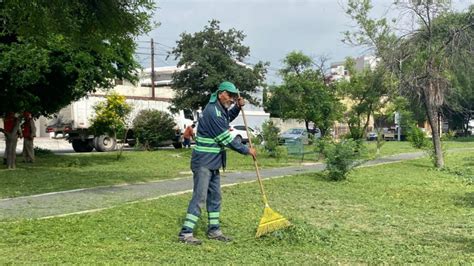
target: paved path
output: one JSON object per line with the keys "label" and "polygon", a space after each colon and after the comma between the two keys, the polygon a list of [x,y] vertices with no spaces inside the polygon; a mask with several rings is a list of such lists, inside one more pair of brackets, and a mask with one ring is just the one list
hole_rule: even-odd
{"label": "paved path", "polygon": [[[169,195],[185,193],[192,190],[192,177],[168,180],[138,184],[100,187],[42,194],[22,197],[4,199],[0,199],[0,220],[6,220],[30,218],[41,218],[74,214],[84,212],[90,212],[108,208],[126,203],[154,199]],[[321,163],[314,164],[261,170],[261,174],[263,178],[271,178],[313,172],[324,171],[325,165]],[[254,170],[246,172],[242,172],[222,173],[222,177],[221,181],[222,185],[229,185],[247,182],[255,181],[256,177]],[[423,157],[423,152],[400,154],[366,162],[365,166],[396,162]]]}

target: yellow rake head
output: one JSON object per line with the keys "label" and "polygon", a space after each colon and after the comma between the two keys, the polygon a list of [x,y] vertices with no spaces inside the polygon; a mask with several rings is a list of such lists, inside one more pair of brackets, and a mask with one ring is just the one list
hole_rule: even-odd
{"label": "yellow rake head", "polygon": [[290,226],[291,224],[288,220],[281,215],[271,209],[270,207],[266,206],[264,210],[264,213],[261,219],[257,229],[256,235],[255,237],[257,238],[261,236]]}

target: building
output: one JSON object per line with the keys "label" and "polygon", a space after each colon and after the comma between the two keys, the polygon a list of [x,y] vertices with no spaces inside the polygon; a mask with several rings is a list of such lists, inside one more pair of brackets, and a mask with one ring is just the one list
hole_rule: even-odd
{"label": "building", "polygon": [[[328,76],[328,81],[331,82],[342,80],[350,80],[350,74],[345,66],[345,61],[339,61],[331,64],[330,67],[330,72]],[[372,71],[376,66],[380,59],[372,55],[365,55],[367,56],[362,56],[355,59],[355,71],[361,71],[369,67]]]}

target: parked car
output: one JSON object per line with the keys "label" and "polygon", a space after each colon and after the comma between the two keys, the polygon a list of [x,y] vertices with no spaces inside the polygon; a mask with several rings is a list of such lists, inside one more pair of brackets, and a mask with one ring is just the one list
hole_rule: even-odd
{"label": "parked car", "polygon": [[367,135],[367,139],[368,141],[372,141],[377,140],[378,134],[377,136],[377,132],[369,132]]}
{"label": "parked car", "polygon": [[321,132],[319,128],[315,128],[311,130],[310,129],[309,133],[313,134],[314,138],[316,139],[321,138],[322,134],[321,136]]}
{"label": "parked car", "polygon": [[280,134],[279,139],[279,143],[281,144],[285,144],[286,142],[293,141],[300,141],[304,144],[308,144],[308,133],[306,129],[304,128],[292,128]]}
{"label": "parked car", "polygon": [[[248,136],[244,125],[230,125],[229,130],[232,137],[237,139],[244,144],[248,143]],[[248,126],[249,132],[252,136],[253,137],[258,136],[256,137],[261,137],[261,133],[258,131]]]}

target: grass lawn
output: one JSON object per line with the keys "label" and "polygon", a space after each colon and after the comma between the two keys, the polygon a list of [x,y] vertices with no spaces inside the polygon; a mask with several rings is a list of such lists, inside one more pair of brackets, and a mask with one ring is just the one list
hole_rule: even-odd
{"label": "grass lawn", "polygon": [[[382,147],[380,151],[380,156],[386,156],[403,153],[417,152],[421,150],[419,150],[411,146],[410,142],[406,141],[399,142],[397,141],[386,141]],[[469,137],[467,138],[456,138],[452,140],[447,141],[443,141],[444,149],[472,148],[474,148],[474,137]],[[366,141],[369,154],[375,155],[376,151],[376,141]]]}
{"label": "grass lawn", "polygon": [[[116,153],[101,153],[58,155],[38,155],[36,164],[27,164],[21,163],[21,158],[18,159],[18,169],[14,171],[7,170],[3,168],[0,169],[0,198],[4,198],[91,187],[144,182],[191,176],[190,166],[191,149],[183,149],[179,150],[159,150],[151,152],[137,151],[125,152],[120,160],[116,160]],[[253,165],[251,157],[242,155],[228,150],[227,171],[241,170],[253,170]],[[281,167],[291,165],[299,165],[301,157],[285,157],[279,160],[267,156],[259,152],[259,165],[263,168]],[[381,156],[417,151],[407,142],[392,142],[385,143],[381,150]],[[450,141],[445,144],[446,149],[474,147],[474,137],[463,141]],[[315,162],[320,157],[315,154],[305,155],[305,162]],[[374,142],[368,142],[368,150],[370,154],[375,154],[375,146]],[[306,145],[305,151],[313,149]]]}
{"label": "grass lawn", "polygon": [[[272,208],[290,219],[295,226],[259,239],[253,237],[262,209],[257,183],[248,183],[224,188],[222,222],[223,231],[235,237],[235,242],[228,244],[205,240],[202,246],[188,246],[177,242],[177,235],[191,194],[172,196],[151,201],[120,206],[100,212],[43,220],[27,220],[0,223],[0,264],[68,264],[72,263],[85,264],[101,263],[114,264],[132,263],[221,264],[333,264],[378,263],[468,264],[474,262],[474,193],[472,181],[474,174],[474,151],[447,154],[446,161],[449,171],[433,170],[428,159],[423,159],[356,169],[345,182],[328,182],[319,174],[294,176],[270,180],[265,182]],[[204,239],[205,222],[200,222],[197,231],[197,237]]]}
{"label": "grass lawn", "polygon": [[[121,160],[116,160],[116,153],[100,153],[57,155],[43,155],[37,156],[37,161],[33,164],[27,164],[21,163],[21,157],[18,161],[16,171],[0,169],[0,198],[15,197],[57,191],[119,184],[143,182],[191,176],[190,165],[191,149],[181,149],[179,150],[159,150],[151,152],[139,151],[124,152]],[[244,156],[232,151],[228,151],[227,171],[240,170],[252,170],[254,166],[250,156]],[[262,168],[279,167],[295,164],[298,160],[277,160],[264,155],[259,155],[259,164]]]}

